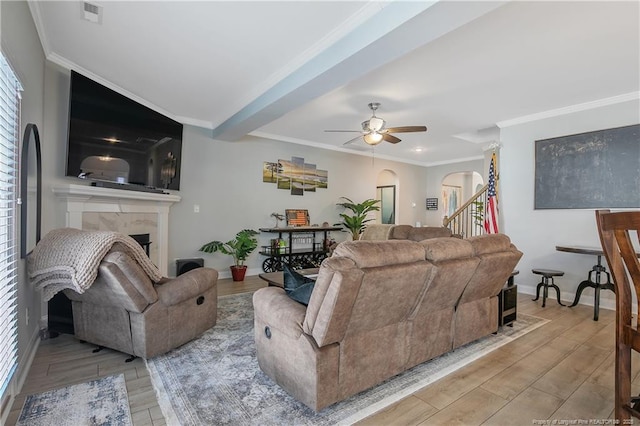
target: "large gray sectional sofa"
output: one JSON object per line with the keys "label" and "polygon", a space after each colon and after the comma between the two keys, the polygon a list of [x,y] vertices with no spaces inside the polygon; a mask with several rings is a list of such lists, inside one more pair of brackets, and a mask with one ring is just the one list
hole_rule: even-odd
{"label": "large gray sectional sofa", "polygon": [[256,291],[253,298],[255,314],[255,338],[258,362],[263,371],[295,398],[315,410],[319,410],[375,385],[405,370],[498,330],[498,295],[522,255],[506,235],[494,234],[464,239],[445,237],[427,239],[422,241],[398,240],[344,242],[338,245],[332,256],[323,261],[308,306],[294,301],[280,287],[268,287]]}

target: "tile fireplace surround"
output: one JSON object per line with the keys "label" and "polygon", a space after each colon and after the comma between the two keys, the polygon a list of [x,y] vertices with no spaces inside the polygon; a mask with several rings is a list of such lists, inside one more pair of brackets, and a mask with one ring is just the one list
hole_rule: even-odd
{"label": "tile fireplace surround", "polygon": [[171,205],[180,201],[181,197],[177,195],[114,189],[74,184],[54,186],[53,191],[58,201],[58,208],[62,209],[60,217],[65,217],[60,226],[89,230],[107,230],[130,234],[149,233],[151,238],[151,247],[150,258],[158,267],[164,276],[168,276],[168,230],[169,212]]}

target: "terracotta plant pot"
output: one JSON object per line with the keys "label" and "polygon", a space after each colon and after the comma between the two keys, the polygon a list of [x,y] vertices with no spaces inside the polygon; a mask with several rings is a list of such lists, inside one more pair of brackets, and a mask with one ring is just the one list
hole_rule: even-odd
{"label": "terracotta plant pot", "polygon": [[247,266],[245,265],[240,266],[234,265],[230,267],[231,272],[233,280],[234,281],[244,281],[245,273],[246,275]]}

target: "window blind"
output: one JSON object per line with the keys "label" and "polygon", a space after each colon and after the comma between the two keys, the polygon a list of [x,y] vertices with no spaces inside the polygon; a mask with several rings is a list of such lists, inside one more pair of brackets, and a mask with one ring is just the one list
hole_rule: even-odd
{"label": "window blind", "polygon": [[19,82],[4,56],[0,52],[0,397],[4,396],[17,365],[17,252],[16,210],[18,173],[17,168],[20,125],[20,95],[21,87]]}

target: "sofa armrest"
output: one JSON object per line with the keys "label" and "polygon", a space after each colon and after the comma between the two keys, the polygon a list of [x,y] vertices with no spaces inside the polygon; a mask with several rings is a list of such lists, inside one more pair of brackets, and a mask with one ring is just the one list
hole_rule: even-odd
{"label": "sofa armrest", "polygon": [[211,268],[201,267],[189,271],[173,279],[166,281],[162,281],[155,286],[160,300],[165,306],[171,306],[202,294],[212,287],[217,285],[218,274],[217,270]]}
{"label": "sofa armrest", "polygon": [[302,326],[306,313],[306,307],[287,296],[284,290],[278,287],[266,287],[258,290],[254,293],[253,298],[254,313],[256,320],[278,330],[288,336],[294,339],[298,338],[303,332]]}

